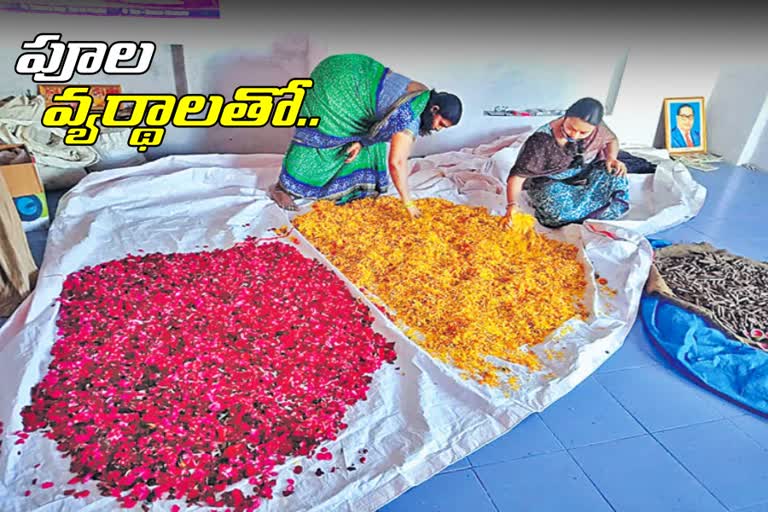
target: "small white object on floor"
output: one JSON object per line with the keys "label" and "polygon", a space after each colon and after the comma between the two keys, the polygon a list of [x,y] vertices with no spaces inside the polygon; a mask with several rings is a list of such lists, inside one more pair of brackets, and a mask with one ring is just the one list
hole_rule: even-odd
{"label": "small white object on floor", "polygon": [[706,172],[710,172],[716,170],[718,167],[714,165],[724,160],[720,157],[714,155],[702,153],[674,155],[671,157],[676,161],[681,163],[687,167]]}

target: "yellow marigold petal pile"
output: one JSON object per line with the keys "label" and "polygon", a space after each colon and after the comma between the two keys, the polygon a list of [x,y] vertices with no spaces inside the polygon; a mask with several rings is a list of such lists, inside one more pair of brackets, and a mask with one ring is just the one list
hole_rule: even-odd
{"label": "yellow marigold petal pile", "polygon": [[326,201],[316,202],[311,211],[296,218],[294,223],[301,233],[356,285],[379,298],[396,316],[408,336],[434,356],[459,368],[464,375],[491,386],[500,386],[498,367],[488,358],[496,358],[537,370],[543,366],[535,354],[520,347],[542,343],[550,333],[574,316],[586,317],[587,313],[581,301],[586,287],[584,271],[575,246],[547,238],[531,229],[535,220],[529,215],[516,214],[512,228],[502,229],[498,217],[490,215],[486,209],[458,205],[442,199],[423,199],[416,202],[423,216],[412,221],[398,199],[388,197],[355,201],[342,207]]}

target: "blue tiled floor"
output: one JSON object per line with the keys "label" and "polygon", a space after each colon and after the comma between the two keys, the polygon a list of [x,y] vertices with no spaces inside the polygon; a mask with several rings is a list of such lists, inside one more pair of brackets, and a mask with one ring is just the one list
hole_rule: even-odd
{"label": "blue tiled floor", "polygon": [[413,511],[424,512],[496,512],[494,505],[475,472],[471,470],[464,470],[439,474],[417,487],[411,489],[406,493],[407,499],[398,499],[380,510],[389,512],[409,512]]}
{"label": "blue tiled floor", "polygon": [[475,470],[498,510],[527,510],[539,512],[577,511],[592,512],[611,511],[610,507],[598,490],[580,468],[568,452],[559,452],[481,467]]}
{"label": "blue tiled floor", "polygon": [[[700,389],[670,369],[648,341],[640,322],[633,327],[623,347],[590,378],[541,414],[531,416],[508,434],[476,452],[384,507],[381,512],[417,511],[422,512],[600,511],[768,512],[768,421],[754,416]],[[711,173],[693,171],[694,177],[708,188],[708,199],[700,215],[684,225],[655,236],[676,242],[705,241],[756,259],[768,260],[768,231],[763,224],[768,215],[768,174],[727,166]],[[29,235],[36,260],[42,259],[45,233]]]}
{"label": "blue tiled floor", "polygon": [[649,511],[692,511],[700,512],[725,510],[712,494],[685,468],[679,464],[669,452],[649,434],[637,437],[593,445],[573,450],[572,455],[586,474],[592,480],[615,510],[644,512]]}
{"label": "blue tiled floor", "polygon": [[658,433],[655,437],[702,485],[706,486],[719,501],[732,510],[765,502],[768,498],[768,457],[764,449],[754,440],[728,420],[722,420]]}
{"label": "blue tiled floor", "polygon": [[528,417],[511,432],[475,452],[467,458],[473,467],[477,467],[555,452],[565,450],[553,433],[545,424],[539,415],[535,414]]}
{"label": "blue tiled floor", "polygon": [[[768,512],[768,420],[756,417],[694,385],[669,368],[647,339],[640,321],[633,328],[621,349],[584,383],[543,412],[530,417],[506,435],[464,459],[465,469],[451,468],[451,482],[442,474],[410,491],[384,508],[381,512],[435,510],[455,510],[453,501],[444,506],[446,492],[465,503],[461,496],[476,495],[478,480],[486,496],[465,510],[487,510],[488,498],[496,512],[594,511],[691,512],[723,511],[742,512]],[[724,165],[712,174],[693,170],[694,178],[708,188],[708,198],[700,215],[687,223],[655,236],[674,242],[706,242],[755,259],[768,260],[768,231],[763,224],[768,215],[768,174]]]}
{"label": "blue tiled floor", "polygon": [[591,377],[587,379],[563,398],[544,411],[541,415],[545,423],[555,434],[563,445],[569,449],[646,434],[642,426],[601,384],[597,379]]}

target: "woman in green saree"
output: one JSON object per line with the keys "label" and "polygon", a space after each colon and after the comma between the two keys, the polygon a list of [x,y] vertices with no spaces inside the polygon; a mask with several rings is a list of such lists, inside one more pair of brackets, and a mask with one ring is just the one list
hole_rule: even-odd
{"label": "woman in green saree", "polygon": [[[278,183],[270,188],[270,197],[284,209],[296,210],[294,198],[327,199],[342,204],[354,199],[375,196],[386,192],[389,180],[387,170],[410,215],[415,217],[420,213],[411,199],[407,183],[408,169],[407,162],[416,136],[424,135],[458,124],[462,113],[462,103],[455,95],[435,91],[390,70],[372,58],[363,55],[347,54],[328,57],[317,65],[311,74],[314,84],[307,92],[300,114],[304,118],[315,117],[321,120],[316,128],[298,127],[284,159]],[[392,143],[388,156],[386,142]]]}

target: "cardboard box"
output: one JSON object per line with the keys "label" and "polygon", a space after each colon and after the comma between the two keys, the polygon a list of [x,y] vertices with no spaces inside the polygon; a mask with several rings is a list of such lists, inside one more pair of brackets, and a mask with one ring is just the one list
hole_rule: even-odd
{"label": "cardboard box", "polygon": [[14,144],[10,145],[0,145],[0,152],[7,150],[22,149],[26,152],[27,156],[22,162],[8,165],[0,165],[0,175],[4,181],[12,198],[17,211],[21,219],[24,230],[28,231],[47,228],[50,222],[48,207],[45,192],[35,164],[34,158],[23,144]]}

